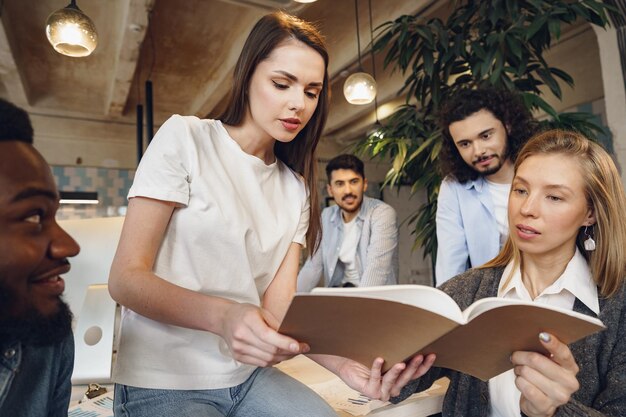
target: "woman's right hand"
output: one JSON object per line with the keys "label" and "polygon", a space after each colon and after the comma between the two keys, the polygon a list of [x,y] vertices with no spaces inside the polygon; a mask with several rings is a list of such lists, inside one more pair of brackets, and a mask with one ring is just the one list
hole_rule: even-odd
{"label": "woman's right hand", "polygon": [[290,337],[280,334],[275,330],[279,324],[277,320],[269,312],[251,304],[241,303],[233,303],[226,311],[220,336],[224,339],[229,347],[234,359],[240,362],[256,366],[264,367],[273,365],[301,353],[306,353],[309,349],[308,345],[301,343]]}

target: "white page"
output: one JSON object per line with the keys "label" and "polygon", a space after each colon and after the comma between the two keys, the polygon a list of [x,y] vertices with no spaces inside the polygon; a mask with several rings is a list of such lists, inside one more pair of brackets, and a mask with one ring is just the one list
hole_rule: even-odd
{"label": "white page", "polygon": [[573,317],[576,317],[598,325],[604,327],[603,323],[599,319],[575,311],[549,305],[514,299],[492,297],[479,300],[466,309],[463,314],[466,320],[469,321],[481,314],[492,309],[507,305],[526,305],[539,307],[567,314]]}
{"label": "white page", "polygon": [[[421,308],[448,318],[458,323],[465,324],[465,319],[461,311],[455,301],[442,291],[432,287],[419,285],[391,285],[387,286],[382,286],[346,288],[322,288],[320,287],[313,289],[312,294],[325,295],[358,297],[388,300]],[[300,293],[297,295],[308,295]]]}
{"label": "white page", "polygon": [[113,417],[113,398],[114,394],[113,391],[109,391],[104,394],[69,408],[68,417]]}

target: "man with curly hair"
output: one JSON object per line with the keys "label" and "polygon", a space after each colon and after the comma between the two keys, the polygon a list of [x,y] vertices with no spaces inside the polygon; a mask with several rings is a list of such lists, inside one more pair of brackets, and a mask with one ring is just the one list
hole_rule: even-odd
{"label": "man with curly hair", "polygon": [[520,149],[536,130],[536,123],[518,95],[507,91],[491,89],[462,90],[444,104],[439,113],[439,122],[444,136],[440,158],[440,169],[444,178],[439,191],[436,223],[438,247],[435,271],[437,286],[469,268],[479,266],[495,257],[508,236],[507,206],[514,162]]}

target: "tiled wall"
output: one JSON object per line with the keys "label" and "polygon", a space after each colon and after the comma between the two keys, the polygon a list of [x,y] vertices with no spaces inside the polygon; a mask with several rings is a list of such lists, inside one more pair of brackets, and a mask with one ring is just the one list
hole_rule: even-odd
{"label": "tiled wall", "polygon": [[126,169],[66,166],[51,166],[59,191],[97,191],[99,203],[95,205],[62,205],[57,215],[57,219],[91,218],[124,215],[127,204],[126,196],[132,183],[135,171]]}

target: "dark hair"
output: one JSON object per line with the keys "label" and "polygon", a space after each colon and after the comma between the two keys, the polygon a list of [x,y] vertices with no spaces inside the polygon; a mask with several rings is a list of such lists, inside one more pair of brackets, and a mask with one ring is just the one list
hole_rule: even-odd
{"label": "dark hair", "polygon": [[0,141],[19,141],[31,144],[33,143],[33,130],[30,119],[26,111],[5,100],[0,98]]}
{"label": "dark hair", "polygon": [[507,157],[514,163],[523,144],[537,131],[537,124],[533,121],[532,116],[518,95],[509,91],[486,88],[484,89],[468,89],[460,91],[446,102],[439,111],[438,119],[443,135],[442,148],[439,157],[439,166],[442,176],[452,175],[461,183],[478,178],[479,173],[465,162],[460,155],[450,134],[449,129],[450,124],[460,121],[481,110],[487,110],[503,124],[507,132]]}
{"label": "dark hair", "polygon": [[364,163],[357,157],[353,155],[349,154],[342,154],[335,157],[329,161],[326,167],[326,172],[328,183],[330,183],[331,177],[332,172],[336,170],[343,169],[351,170],[357,173],[363,178],[365,178],[364,169]]}
{"label": "dark hair", "polygon": [[319,31],[311,24],[291,15],[279,11],[264,16],[254,26],[245,43],[234,70],[233,84],[225,111],[218,118],[227,125],[240,126],[249,106],[248,90],[251,78],[259,63],[267,58],[275,48],[288,39],[295,39],[309,46],[321,55],[325,64],[323,84],[315,111],[310,120],[292,141],[285,143],[276,140],[274,147],[276,157],[304,177],[310,196],[310,221],[306,239],[309,252],[313,253],[317,247],[321,236],[319,198],[317,188],[317,168],[315,152],[327,119],[329,102],[328,64],[329,58],[325,43]]}

